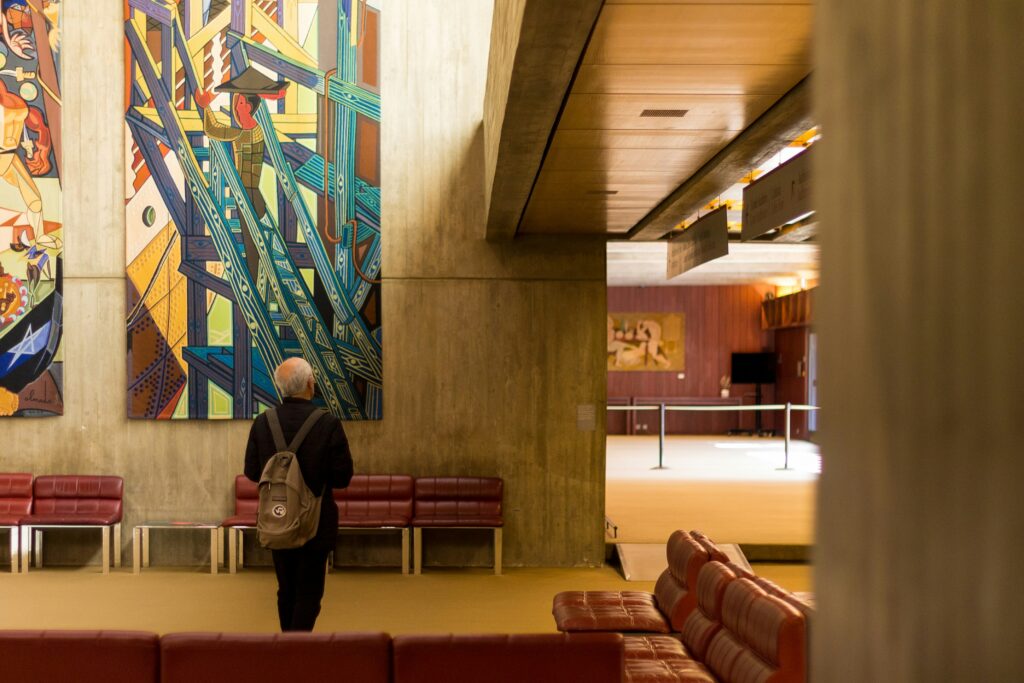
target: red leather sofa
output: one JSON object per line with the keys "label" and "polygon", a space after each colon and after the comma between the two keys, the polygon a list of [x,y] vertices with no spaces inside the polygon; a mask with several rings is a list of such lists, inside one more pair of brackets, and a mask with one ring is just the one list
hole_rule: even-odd
{"label": "red leather sofa", "polygon": [[0,529],[6,529],[9,535],[10,555],[10,567],[12,573],[17,573],[20,568],[20,532],[18,527],[20,520],[31,513],[32,505],[32,475],[27,473],[0,473]]}
{"label": "red leather sofa", "polygon": [[164,683],[194,683],[198,681],[320,681],[343,680],[365,683],[388,683],[390,679],[391,659],[391,638],[384,633],[362,634],[241,634],[219,633],[179,633],[164,636],[160,643],[160,680]]}
{"label": "red leather sofa", "polygon": [[742,683],[748,681],[762,681],[766,683],[805,683],[807,676],[806,620],[804,614],[788,603],[766,592],[750,579],[738,576],[732,569],[717,561],[711,561],[702,568],[696,585],[697,605],[687,618],[678,637],[662,635],[627,636],[625,648],[625,680],[629,683]]}
{"label": "red leather sofa", "polygon": [[401,567],[403,575],[409,573],[409,528],[413,512],[414,479],[408,475],[362,474],[353,476],[347,488],[334,490],[333,495],[339,514],[338,527],[344,530],[391,529],[400,530],[402,547]]}
{"label": "red leather sofa", "polygon": [[33,484],[32,514],[22,517],[19,523],[21,530],[21,547],[23,570],[27,572],[30,564],[29,549],[33,549],[36,565],[42,566],[42,532],[49,529],[72,528],[97,528],[101,530],[102,548],[102,571],[109,574],[111,535],[113,539],[114,567],[121,567],[121,522],[123,515],[123,478],[114,476],[50,475],[37,477]]}
{"label": "red leather sofa", "polygon": [[561,683],[567,681],[585,681],[589,683],[621,683],[623,674],[623,643],[620,634],[541,634],[497,635],[419,635],[394,637],[394,683],[529,683]]}
{"label": "red leather sofa", "polygon": [[227,529],[228,561],[229,573],[236,573],[238,567],[242,565],[244,560],[242,535],[245,529],[255,529],[257,521],[258,501],[258,485],[242,475],[237,475],[235,479],[235,506],[234,515],[222,521],[221,526]]}
{"label": "red leather sofa", "polygon": [[494,573],[500,575],[502,562],[503,498],[503,479],[495,477],[422,477],[415,480],[415,492],[414,513],[411,522],[414,529],[414,570],[417,575],[422,571],[422,529],[427,528],[472,529],[490,528],[494,531]]}
{"label": "red leather sofa", "polygon": [[568,632],[591,631],[667,633],[680,630],[698,600],[693,591],[701,568],[710,560],[727,561],[727,557],[714,544],[703,543],[699,536],[680,530],[670,536],[666,549],[668,566],[657,581],[654,593],[635,591],[572,591],[559,593],[554,598],[552,610],[558,630]]}
{"label": "red leather sofa", "polygon": [[154,683],[159,680],[159,640],[157,634],[126,631],[0,631],[0,681],[73,681],[77,683]]}

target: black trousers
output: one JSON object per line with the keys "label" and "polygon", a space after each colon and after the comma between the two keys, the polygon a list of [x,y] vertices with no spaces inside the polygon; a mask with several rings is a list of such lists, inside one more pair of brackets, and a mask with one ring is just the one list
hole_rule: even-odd
{"label": "black trousers", "polygon": [[319,543],[314,542],[300,548],[272,551],[273,560],[278,582],[277,601],[281,631],[311,631],[320,612],[325,583],[326,565],[328,550]]}

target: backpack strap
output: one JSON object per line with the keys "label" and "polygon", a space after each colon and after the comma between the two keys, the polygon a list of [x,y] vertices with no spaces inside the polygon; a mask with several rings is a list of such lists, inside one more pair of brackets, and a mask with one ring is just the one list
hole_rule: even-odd
{"label": "backpack strap", "polygon": [[[293,438],[287,449],[290,452],[295,453],[309,433],[320,419],[327,411],[317,408],[307,418]],[[283,442],[283,438],[280,440]]]}
{"label": "backpack strap", "polygon": [[286,443],[276,408],[271,408],[266,411],[267,418],[275,448],[275,452],[280,452],[286,450]]}

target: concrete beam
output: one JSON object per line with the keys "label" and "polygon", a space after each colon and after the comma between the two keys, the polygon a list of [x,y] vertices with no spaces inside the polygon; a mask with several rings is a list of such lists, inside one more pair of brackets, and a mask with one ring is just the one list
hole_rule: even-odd
{"label": "concrete beam", "polygon": [[516,233],[573,76],[604,0],[506,0],[495,4],[484,108],[485,194],[487,213],[486,238],[493,241],[510,240]]}
{"label": "concrete beam", "polygon": [[752,169],[762,164],[789,144],[802,133],[815,125],[812,109],[811,84],[809,75],[782,97],[776,103],[657,206],[628,232],[628,239],[640,241],[661,239],[684,219],[703,207],[737,182]]}

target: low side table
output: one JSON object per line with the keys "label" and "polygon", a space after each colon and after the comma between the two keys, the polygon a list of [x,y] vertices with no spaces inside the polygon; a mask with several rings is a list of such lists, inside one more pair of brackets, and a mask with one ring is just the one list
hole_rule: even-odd
{"label": "low side table", "polygon": [[205,522],[161,521],[149,521],[133,527],[133,570],[135,574],[140,573],[142,567],[149,567],[150,531],[155,529],[164,530],[178,529],[195,530],[208,530],[210,534],[210,550],[211,554],[210,573],[214,575],[218,573],[218,567],[222,555],[223,541],[222,529],[219,523]]}

